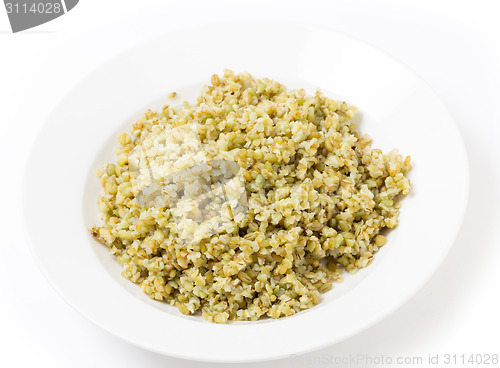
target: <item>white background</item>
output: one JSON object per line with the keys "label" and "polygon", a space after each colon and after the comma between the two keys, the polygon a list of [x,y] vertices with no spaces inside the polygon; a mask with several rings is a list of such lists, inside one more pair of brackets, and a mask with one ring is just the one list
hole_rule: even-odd
{"label": "white background", "polygon": [[[440,354],[440,366],[444,366],[444,354],[500,354],[500,236],[500,197],[498,189],[500,158],[500,4],[496,1],[360,1],[231,1],[171,1],[81,0],[80,4],[65,16],[28,31],[12,35],[5,10],[0,5],[0,185],[1,189],[0,214],[0,367],[218,367],[222,364],[205,364],[164,357],[129,345],[108,334],[79,315],[60,298],[42,276],[27,248],[20,208],[23,172],[28,150],[48,114],[69,89],[97,66],[126,48],[154,35],[183,27],[228,19],[261,19],[292,20],[319,25],[349,34],[383,49],[416,71],[432,86],[453,115],[464,137],[471,167],[471,189],[466,217],[452,251],[432,279],[407,303],[391,316],[364,332],[330,348],[295,359],[256,364],[240,365],[247,367],[315,367],[364,366],[364,364],[335,364],[351,355],[366,354],[372,358],[423,357],[425,363],[429,355]],[[429,226],[439,226],[439,217],[447,214],[433,213],[429,208]],[[54,236],[57,236],[57,219],[54,219]]]}

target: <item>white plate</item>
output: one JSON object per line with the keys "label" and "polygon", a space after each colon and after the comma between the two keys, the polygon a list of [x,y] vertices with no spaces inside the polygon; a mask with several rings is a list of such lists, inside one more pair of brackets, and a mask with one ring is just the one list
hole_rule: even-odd
{"label": "white plate", "polygon": [[[55,108],[34,145],[26,172],[24,205],[27,225],[32,241],[32,250],[43,272],[64,299],[89,319],[106,330],[134,344],[159,353],[196,360],[232,362],[266,360],[314,350],[342,340],[357,333],[379,321],[405,302],[427,281],[446,255],[458,231],[466,205],[468,189],[468,166],[463,143],[451,117],[430,88],[406,68],[382,52],[344,35],[304,25],[273,23],[233,23],[205,26],[163,36],[128,50],[85,77]],[[206,322],[199,317],[187,317],[179,314],[175,308],[150,300],[138,287],[120,276],[120,267],[87,232],[87,226],[98,221],[96,201],[100,188],[93,171],[105,162],[113,159],[119,133],[126,130],[148,108],[158,108],[169,101],[166,96],[173,91],[191,102],[214,72],[222,72],[224,68],[249,72],[258,77],[271,77],[290,87],[305,87],[312,93],[318,86],[329,96],[342,98],[358,107],[361,114],[360,130],[374,137],[374,145],[386,151],[397,146],[404,155],[411,154],[414,168],[410,174],[413,187],[410,195],[404,199],[398,228],[390,233],[388,244],[376,256],[373,264],[326,293],[318,306],[289,318],[219,325]]]}

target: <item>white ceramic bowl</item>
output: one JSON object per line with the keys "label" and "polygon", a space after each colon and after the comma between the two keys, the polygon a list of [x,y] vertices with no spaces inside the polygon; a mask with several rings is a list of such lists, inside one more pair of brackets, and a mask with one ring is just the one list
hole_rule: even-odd
{"label": "white ceramic bowl", "polygon": [[[374,48],[344,35],[304,25],[262,22],[258,23],[229,23],[188,29],[153,39],[147,43],[131,48],[85,77],[55,108],[34,145],[26,172],[24,205],[27,228],[32,240],[32,250],[43,272],[64,299],[89,319],[106,330],[134,344],[163,354],[195,360],[232,362],[266,360],[311,351],[342,340],[357,333],[385,317],[411,297],[429,278],[444,258],[456,235],[466,206],[468,187],[468,168],[465,150],[452,118],[429,87],[405,67]],[[319,87],[327,95],[345,100],[357,106],[360,112],[360,129],[373,137],[375,146],[387,151],[397,146],[404,155],[411,154],[414,168],[410,174],[413,190],[403,201],[399,227],[388,235],[388,244],[375,257],[373,264],[326,293],[318,306],[288,318],[218,325],[206,322],[196,316],[186,317],[168,305],[150,300],[138,287],[120,276],[120,266],[87,232],[87,226],[98,221],[96,200],[101,188],[93,172],[105,162],[113,159],[119,133],[127,130],[146,108],[156,109],[169,102],[167,95],[174,90],[183,99],[192,101],[213,73],[221,73],[224,68],[249,72],[256,76],[275,79],[290,87],[305,87],[310,93]]]}

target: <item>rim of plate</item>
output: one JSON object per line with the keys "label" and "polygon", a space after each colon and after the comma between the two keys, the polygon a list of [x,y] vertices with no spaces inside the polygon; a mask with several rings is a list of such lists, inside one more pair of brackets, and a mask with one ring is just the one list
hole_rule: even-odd
{"label": "rim of plate", "polygon": [[[189,27],[162,35],[156,35],[148,41],[135,45],[106,61],[79,81],[55,107],[39,133],[30,153],[25,172],[23,206],[29,247],[41,271],[62,298],[92,322],[123,340],[151,351],[183,359],[217,362],[247,362],[279,359],[320,349],[351,337],[385,318],[411,298],[433,275],[452,246],[464,217],[469,192],[469,171],[467,155],[460,133],[451,116],[430,87],[410,69],[383,51],[350,36],[324,28],[298,22],[248,21],[222,23]],[[237,36],[252,45],[257,45],[255,37],[289,32],[293,35],[304,35],[297,44],[313,43],[327,40],[349,46],[352,50],[368,54],[384,67],[399,67],[401,76],[415,81],[407,97],[421,98],[430,103],[438,117],[437,135],[446,133],[454,160],[445,160],[450,175],[454,173],[454,186],[443,192],[442,203],[438,203],[438,210],[446,210],[445,234],[434,231],[432,239],[421,246],[424,251],[432,251],[432,256],[417,252],[412,259],[417,264],[402,264],[401,260],[410,255],[408,244],[417,245],[414,237],[426,235],[418,226],[417,218],[405,211],[406,207],[421,209],[427,198],[417,197],[426,194],[432,199],[442,198],[428,191],[403,201],[400,227],[392,232],[400,234],[393,240],[405,245],[391,247],[361,282],[340,297],[293,316],[269,322],[253,322],[219,325],[182,317],[153,306],[119,285],[96,255],[87,245],[89,241],[81,220],[71,217],[81,213],[81,196],[87,188],[88,175],[79,173],[76,168],[69,167],[65,172],[52,167],[52,163],[68,163],[72,160],[87,165],[95,165],[96,157],[87,158],[75,147],[84,147],[82,142],[58,142],[52,145],[50,140],[62,127],[65,106],[79,106],[72,99],[93,83],[96,76],[102,76],[123,58],[137,58],[137,53],[165,43],[192,41],[196,34],[207,36],[222,34],[231,28],[248,29]],[[127,117],[143,111],[143,107],[162,96],[139,102],[135,111],[128,108]],[[429,133],[424,143],[444,156],[447,151],[431,145],[438,139]],[[131,125],[132,119],[127,123],[120,117],[120,124],[108,130],[112,135]],[[321,73],[310,69],[309,76],[300,75],[299,80],[321,80]],[[433,168],[420,166],[424,159],[413,170],[448,176]],[[69,175],[76,180],[75,184],[58,187],[50,178],[62,183],[70,183]],[[259,41],[264,49],[271,47],[269,38]],[[94,150],[101,151],[103,142],[110,142],[107,135]],[[60,141],[74,133],[63,130]],[[108,118],[105,106],[95,106]],[[376,138],[377,132],[370,128],[367,133]],[[359,99],[370,105],[369,95]],[[61,148],[70,149],[69,154],[61,154]],[[427,188],[421,180],[416,189]],[[305,57],[302,68],[311,66]],[[192,80],[187,79],[185,83],[198,83],[200,79]],[[78,130],[83,140],[88,132]],[[403,277],[390,277],[390,271]],[[165,85],[163,97],[170,92]],[[342,84],[347,95],[350,87]],[[438,183],[440,189],[447,189],[443,183]],[[249,32],[256,25],[262,28]],[[196,65],[191,59],[185,64]],[[279,44],[291,45],[288,40]],[[263,75],[276,80],[274,75]],[[403,233],[412,230],[417,234]],[[54,226],[58,226],[54,236]]]}

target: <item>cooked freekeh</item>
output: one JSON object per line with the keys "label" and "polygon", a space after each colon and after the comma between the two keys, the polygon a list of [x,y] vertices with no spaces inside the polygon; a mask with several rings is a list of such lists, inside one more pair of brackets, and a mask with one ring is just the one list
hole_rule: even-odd
{"label": "cooked freekeh", "polygon": [[[131,134],[120,134],[117,164],[105,164],[103,170],[96,171],[106,192],[97,202],[105,224],[90,229],[95,238],[107,246],[123,267],[122,275],[140,286],[151,298],[173,304],[184,314],[193,314],[200,310],[206,320],[221,323],[231,320],[256,320],[265,315],[274,318],[292,315],[319,302],[321,293],[328,291],[334,281],[341,282],[342,268],[352,273],[370,264],[374,255],[387,242],[380,230],[396,227],[400,206],[396,196],[409,193],[410,184],[405,175],[411,168],[410,157],[403,158],[395,150],[387,154],[370,147],[371,139],[359,133],[353,123],[355,108],[344,102],[337,102],[317,92],[314,96],[305,95],[304,90],[290,90],[270,79],[254,79],[247,73],[235,74],[227,69],[222,76],[212,75],[212,86],[205,86],[195,105],[185,103],[176,107],[165,106],[161,114],[149,111],[131,129]],[[178,227],[168,206],[141,206],[138,200],[140,172],[130,168],[129,157],[133,150],[142,149],[148,157],[152,138],[164,131],[189,124],[195,127],[202,150],[207,160],[231,160],[239,164],[245,183],[249,211],[243,216],[235,216],[227,230],[188,243],[179,237]]]}

